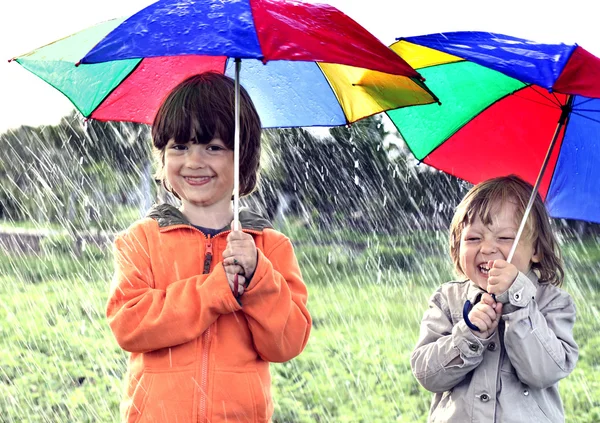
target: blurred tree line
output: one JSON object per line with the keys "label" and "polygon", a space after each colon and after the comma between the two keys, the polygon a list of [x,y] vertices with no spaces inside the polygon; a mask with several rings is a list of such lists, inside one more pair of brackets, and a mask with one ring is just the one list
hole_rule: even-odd
{"label": "blurred tree line", "polygon": [[[35,127],[23,126],[0,135],[0,147],[2,154],[0,161],[0,218],[12,221],[31,221],[39,223],[57,223],[72,231],[88,228],[107,229],[113,225],[117,209],[124,205],[150,206],[152,200],[149,131],[148,126],[130,123],[108,123],[96,121],[83,121],[74,113],[61,119],[59,125]],[[146,190],[140,190],[140,186],[146,186]]]}
{"label": "blurred tree line", "polygon": [[[263,139],[263,167],[259,190],[245,201],[260,209],[272,219],[297,216],[325,230],[350,228],[357,231],[388,233],[447,227],[455,206],[471,185],[426,166],[417,164],[401,142],[387,133],[380,116],[374,116],[345,127],[318,130],[301,128],[264,130]],[[118,225],[116,220],[123,207],[138,209],[140,217],[157,197],[166,195],[153,179],[154,168],[149,126],[125,122],[84,121],[74,112],[54,126],[32,127],[23,126],[0,135],[0,219],[18,222],[57,223],[73,232],[88,228],[114,230]]]}
{"label": "blurred tree line", "polygon": [[383,233],[439,227],[445,227],[452,215],[454,207],[468,188],[467,184],[455,178],[413,162],[412,156],[401,144],[390,142],[380,116],[374,116],[345,127],[335,127],[316,135],[314,130],[301,128],[270,130],[264,132],[266,159],[262,176],[262,189],[259,194],[275,219],[285,209],[295,215],[303,216],[306,220],[317,224],[325,230],[342,228]]}

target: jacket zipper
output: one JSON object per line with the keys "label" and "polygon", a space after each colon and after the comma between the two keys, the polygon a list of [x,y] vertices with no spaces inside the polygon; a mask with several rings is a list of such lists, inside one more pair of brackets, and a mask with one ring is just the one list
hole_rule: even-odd
{"label": "jacket zipper", "polygon": [[207,390],[208,376],[208,356],[210,344],[210,326],[205,332],[203,338],[202,371],[201,374],[201,390],[200,413],[200,420],[202,423],[207,421],[206,411],[206,405],[208,394]]}
{"label": "jacket zipper", "polygon": [[213,256],[213,252],[212,243],[210,235],[206,237],[207,242],[206,244],[204,262],[203,270],[203,274],[207,274],[210,272],[210,268],[212,261]]}
{"label": "jacket zipper", "polygon": [[[208,365],[210,342],[211,324],[203,334],[203,342],[201,378],[201,391],[200,408],[199,412],[200,422],[203,423],[207,421],[207,400],[208,394],[207,390],[208,380]],[[203,274],[207,274],[210,273],[210,268],[212,263],[213,253],[213,249],[212,240],[210,235],[206,236],[205,254],[203,266]],[[214,236],[217,236],[228,233],[231,231],[225,231]],[[256,231],[247,231],[253,233],[261,233]]]}
{"label": "jacket zipper", "polygon": [[[210,337],[210,325],[203,334],[203,342],[201,380],[201,389],[200,412],[200,422],[204,422],[207,420],[206,411],[206,405],[208,393],[207,391],[208,377],[208,356]],[[203,274],[209,274],[213,256],[212,240],[210,234],[206,238],[205,255],[203,269]]]}

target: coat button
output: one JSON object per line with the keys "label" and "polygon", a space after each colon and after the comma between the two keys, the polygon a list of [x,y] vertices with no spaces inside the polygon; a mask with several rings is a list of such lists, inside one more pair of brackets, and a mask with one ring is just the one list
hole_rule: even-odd
{"label": "coat button", "polygon": [[523,391],[523,395],[526,396],[530,395],[529,394],[529,393],[528,389],[524,389]]}
{"label": "coat button", "polygon": [[494,342],[490,342],[492,343],[488,344],[487,349],[490,351],[494,351],[496,348],[496,344]]}
{"label": "coat button", "polygon": [[516,302],[520,301],[521,297],[520,293],[515,293],[513,297],[515,301],[518,301]]}
{"label": "coat button", "polygon": [[470,350],[475,352],[478,351],[479,347],[478,345],[474,343],[470,343],[469,346],[469,348]]}
{"label": "coat button", "polygon": [[488,402],[489,400],[489,396],[487,394],[483,394],[480,396],[480,400],[483,402]]}

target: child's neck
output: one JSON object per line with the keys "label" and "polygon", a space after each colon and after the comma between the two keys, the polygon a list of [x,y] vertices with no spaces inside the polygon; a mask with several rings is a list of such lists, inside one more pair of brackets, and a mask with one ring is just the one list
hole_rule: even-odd
{"label": "child's neck", "polygon": [[233,209],[231,201],[225,204],[216,204],[206,207],[198,207],[184,202],[180,208],[180,210],[189,221],[194,225],[214,229],[220,229],[229,226],[233,219]]}

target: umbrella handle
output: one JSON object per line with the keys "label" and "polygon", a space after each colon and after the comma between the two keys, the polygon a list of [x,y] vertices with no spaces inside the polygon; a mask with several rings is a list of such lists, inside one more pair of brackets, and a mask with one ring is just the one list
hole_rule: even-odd
{"label": "umbrella handle", "polygon": [[236,273],[234,276],[233,283],[234,296],[236,299],[239,298],[239,285],[238,276],[240,276]]}
{"label": "umbrella handle", "polygon": [[240,79],[241,59],[235,57],[235,103],[234,118],[235,122],[234,133],[234,194],[233,209],[234,213],[233,228],[234,231],[239,230],[239,171],[240,164],[239,162],[240,156],[240,105]]}
{"label": "umbrella handle", "polygon": [[467,299],[463,307],[463,319],[468,327],[472,330],[480,332],[480,329],[470,321],[468,315],[472,308],[472,303],[468,300]]}
{"label": "umbrella handle", "polygon": [[[472,307],[480,301],[481,297],[482,294],[479,294],[476,298],[474,304],[473,304],[468,300],[467,299],[463,307],[463,319],[468,327],[473,330],[476,331],[481,332],[481,330],[476,325],[471,322],[468,316],[469,312],[471,311]],[[496,298],[495,294],[491,294],[495,302]]]}

